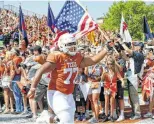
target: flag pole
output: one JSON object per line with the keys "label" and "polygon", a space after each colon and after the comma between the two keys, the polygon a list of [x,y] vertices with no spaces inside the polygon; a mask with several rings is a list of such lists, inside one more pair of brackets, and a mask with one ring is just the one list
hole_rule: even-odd
{"label": "flag pole", "polygon": [[[19,38],[19,43],[21,43],[21,35],[20,37],[21,31],[20,33],[20,28],[18,26]],[[19,2],[19,8],[21,6],[21,2]],[[20,12],[19,10],[19,14],[20,16]],[[20,23],[20,20],[19,21]]]}
{"label": "flag pole", "polygon": [[19,36],[19,44],[21,41],[20,42],[21,39],[20,34],[20,30],[18,28]]}
{"label": "flag pole", "polygon": [[105,35],[102,30],[101,30],[99,26],[98,27],[99,32],[100,31],[102,36],[104,36],[106,40],[108,40],[110,39],[106,36]]}
{"label": "flag pole", "polygon": [[[48,45],[49,43],[49,26],[47,26],[48,30]],[[48,4],[50,4],[50,0],[48,0]]]}
{"label": "flag pole", "polygon": [[[109,38],[105,36],[103,32],[102,31],[98,25],[98,30],[102,33],[100,34],[104,36],[106,40],[109,40]],[[85,11],[88,12],[88,7],[86,5],[86,9],[82,6]],[[79,2],[79,1],[78,0],[78,2]]]}

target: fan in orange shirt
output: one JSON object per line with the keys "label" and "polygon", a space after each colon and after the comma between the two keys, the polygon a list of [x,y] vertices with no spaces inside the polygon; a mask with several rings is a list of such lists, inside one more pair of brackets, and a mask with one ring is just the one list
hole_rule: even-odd
{"label": "fan in orange shirt", "polygon": [[10,54],[10,59],[9,66],[10,70],[11,74],[10,72],[11,76],[11,79],[13,79],[16,74],[20,74],[20,73],[17,69],[19,65],[22,61],[22,58],[18,55],[20,55],[20,53],[19,49],[14,48],[14,50],[13,48],[10,52],[11,56]]}
{"label": "fan in orange shirt", "polygon": [[4,73],[5,69],[5,65],[3,63],[1,57],[0,59],[0,79],[1,79]]}
{"label": "fan in orange shirt", "polygon": [[11,58],[14,64],[17,66],[22,62],[22,58],[20,56],[19,58],[20,52],[19,50],[14,48],[14,49],[11,50]]}
{"label": "fan in orange shirt", "polygon": [[[14,112],[13,106],[14,102],[13,100],[14,100],[12,91],[10,90],[6,82],[5,84],[4,81],[2,84],[4,92],[5,105],[6,107],[4,112],[3,113],[5,114],[10,113],[9,106],[11,109],[11,113]],[[6,64],[8,63],[6,62],[4,63],[0,57],[0,79],[2,79],[3,77],[3,79],[9,76],[9,70],[8,67],[4,64]]]}
{"label": "fan in orange shirt", "polygon": [[40,46],[36,45],[33,49],[34,54],[34,58],[33,58],[35,62],[37,62],[42,65],[43,64],[44,64],[46,60],[45,56],[42,55],[42,48]]}
{"label": "fan in orange shirt", "polygon": [[82,53],[77,53],[77,44],[75,38],[70,34],[66,33],[66,34],[61,35],[58,41],[58,43],[59,51],[55,52],[52,53],[48,55],[47,60],[41,67],[37,72],[32,82],[32,84],[29,92],[28,95],[29,98],[33,98],[35,93],[35,90],[41,78],[42,74],[49,72],[52,72],[52,76],[51,80],[49,84],[47,95],[48,101],[48,103],[60,120],[60,123],[74,123],[75,105],[74,99],[72,93],[74,89],[74,79],[76,78],[78,69],[80,67],[82,68],[93,65],[97,63],[103,59],[109,49],[110,50],[113,48],[107,44],[106,44],[105,48],[99,53],[96,55],[92,57],[84,57],[80,54]]}

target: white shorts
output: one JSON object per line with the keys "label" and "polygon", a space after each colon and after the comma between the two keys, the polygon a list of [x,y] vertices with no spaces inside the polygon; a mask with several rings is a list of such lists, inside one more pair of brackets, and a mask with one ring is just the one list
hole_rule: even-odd
{"label": "white shorts", "polygon": [[75,112],[76,109],[74,99],[72,94],[67,95],[62,93],[58,91],[50,90],[48,90],[47,93],[47,98],[49,106],[50,106],[55,113],[56,114],[57,114],[62,111],[66,110],[71,109]]}
{"label": "white shorts", "polygon": [[96,93],[100,93],[101,91],[101,84],[98,85],[100,86],[96,89],[94,89],[90,88],[88,94],[88,95]]}

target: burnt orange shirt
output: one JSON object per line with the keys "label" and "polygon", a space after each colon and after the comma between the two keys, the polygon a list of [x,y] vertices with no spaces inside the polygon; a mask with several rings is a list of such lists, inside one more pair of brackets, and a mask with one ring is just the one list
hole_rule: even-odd
{"label": "burnt orange shirt", "polygon": [[37,56],[34,58],[34,61],[39,63],[40,64],[44,64],[45,62],[45,56],[41,55]]}
{"label": "burnt orange shirt", "polygon": [[51,81],[50,81],[48,89],[51,90],[56,90],[61,92],[65,94],[69,94],[73,93],[74,89],[75,77],[76,79],[78,69],[83,58],[80,53],[78,53],[74,56],[70,56],[60,52],[56,51],[57,52],[51,53],[49,54],[46,61],[51,62],[56,64],[56,69],[53,70],[52,73]]}
{"label": "burnt orange shirt", "polygon": [[5,66],[3,65],[1,65],[0,68],[0,78],[2,78],[2,74],[3,75],[5,70]]}
{"label": "burnt orange shirt", "polygon": [[[22,58],[18,56],[15,56],[13,59],[13,61],[16,65],[17,66],[22,62]],[[10,69],[13,70],[14,70],[14,69],[13,65],[10,65]]]}

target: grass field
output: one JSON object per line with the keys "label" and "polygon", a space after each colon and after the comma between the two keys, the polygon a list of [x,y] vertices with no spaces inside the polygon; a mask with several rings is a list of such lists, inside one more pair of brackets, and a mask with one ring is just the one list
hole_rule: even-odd
{"label": "grass field", "polygon": [[3,41],[0,40],[0,47],[4,46],[3,45]]}

